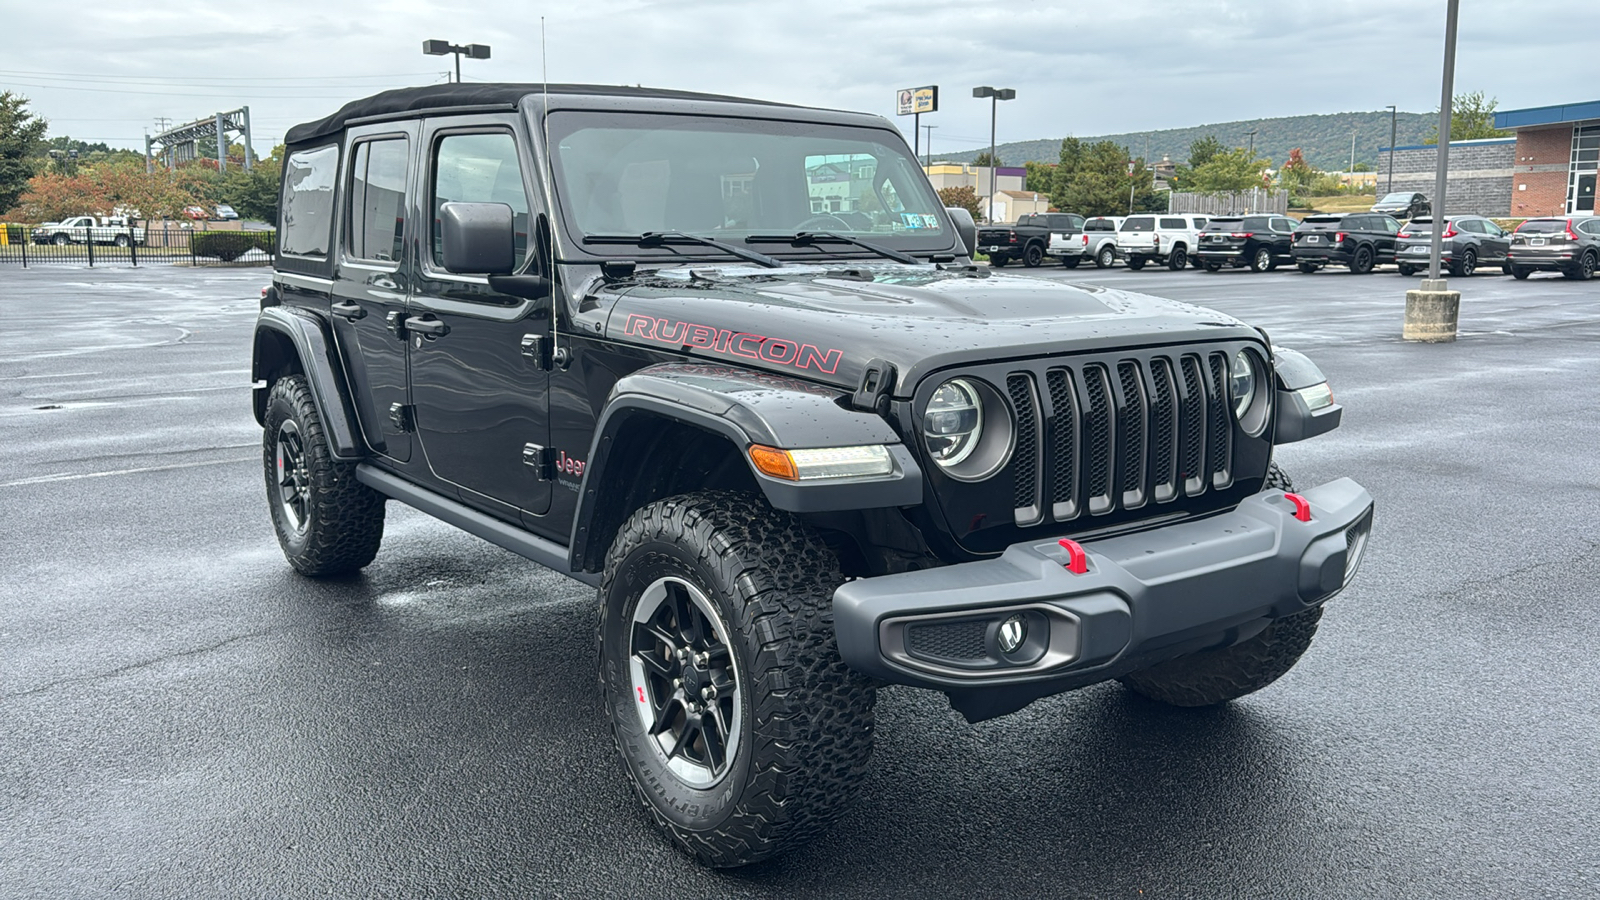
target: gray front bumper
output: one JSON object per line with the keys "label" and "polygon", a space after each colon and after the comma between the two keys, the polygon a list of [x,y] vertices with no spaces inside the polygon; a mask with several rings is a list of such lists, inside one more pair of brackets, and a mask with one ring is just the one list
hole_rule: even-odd
{"label": "gray front bumper", "polygon": [[[1194,651],[1248,639],[1272,622],[1323,603],[1343,589],[1364,550],[1374,504],[1369,492],[1348,478],[1298,493],[1310,504],[1311,521],[1301,522],[1281,490],[1254,495],[1226,513],[1084,544],[1089,570],[1079,575],[1067,571],[1068,553],[1054,538],[1012,545],[999,558],[849,582],[836,590],[833,603],[838,646],[847,665],[885,681],[947,691],[958,709],[974,720],[1013,711],[1040,697],[1100,682]],[[1028,622],[1029,642],[1009,656],[999,649],[1000,623],[1014,616]]]}

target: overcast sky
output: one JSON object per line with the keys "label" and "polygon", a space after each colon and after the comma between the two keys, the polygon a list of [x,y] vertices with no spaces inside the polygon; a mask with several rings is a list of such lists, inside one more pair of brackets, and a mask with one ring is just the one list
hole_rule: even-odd
{"label": "overcast sky", "polygon": [[[940,112],[925,117],[936,152],[988,145],[990,103],[970,97],[976,84],[1016,88],[1017,100],[1001,104],[997,139],[1004,141],[1150,130],[1273,116],[1379,109],[1392,102],[1404,111],[1429,112],[1438,106],[1445,0],[1307,3],[1269,0],[950,1],[596,0],[574,3],[281,0],[176,2],[0,0],[0,89],[24,94],[57,134],[139,149],[157,116],[182,123],[248,104],[258,152],[266,153],[294,123],[322,116],[351,99],[392,87],[443,81],[451,59],[420,54],[424,38],[491,44],[493,59],[462,62],[467,81],[539,81],[541,14],[546,16],[551,81],[628,84],[725,93],[801,104],[894,114],[894,89],[930,84],[941,86]],[[1504,109],[1597,99],[1600,83],[1578,76],[1595,57],[1595,0],[1463,0],[1456,79],[1457,91],[1484,90]],[[896,121],[910,139],[910,116]]]}

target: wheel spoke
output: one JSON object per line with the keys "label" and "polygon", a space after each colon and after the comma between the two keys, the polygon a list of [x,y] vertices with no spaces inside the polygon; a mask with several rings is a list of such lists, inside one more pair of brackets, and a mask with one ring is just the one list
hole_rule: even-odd
{"label": "wheel spoke", "polygon": [[669,713],[674,705],[682,705],[681,691],[666,697],[659,707],[655,708],[655,720],[650,727],[649,732],[652,736],[658,736],[671,728],[672,718]]}
{"label": "wheel spoke", "polygon": [[676,673],[676,668],[661,659],[653,647],[650,651],[636,651],[635,656],[645,668],[662,677],[670,680]]}
{"label": "wheel spoke", "polygon": [[685,725],[678,735],[672,747],[667,754],[667,759],[682,755],[684,750],[689,744],[695,733],[702,730],[695,718],[686,716]]}
{"label": "wheel spoke", "polygon": [[726,730],[721,720],[720,706],[714,705],[712,711],[713,723],[714,727],[709,728],[705,727],[704,719],[701,720],[700,730],[705,747],[706,761],[714,772],[719,772],[724,767],[726,760],[726,745],[725,738]]}

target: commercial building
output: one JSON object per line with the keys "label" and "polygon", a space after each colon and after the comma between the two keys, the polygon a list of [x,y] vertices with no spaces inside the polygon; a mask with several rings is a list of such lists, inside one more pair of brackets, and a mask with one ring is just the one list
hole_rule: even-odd
{"label": "commercial building", "polygon": [[[994,169],[994,182],[999,192],[995,199],[994,219],[998,222],[1015,222],[1018,217],[1033,212],[1044,212],[1048,206],[1048,197],[1023,191],[1027,173],[1025,168],[1001,166]],[[973,189],[976,195],[987,204],[991,194],[989,168],[957,163],[940,162],[927,166],[925,170],[934,188],[938,190],[954,187],[967,187]],[[1044,203],[1035,210],[1035,197],[1043,198]]]}
{"label": "commercial building", "polygon": [[[1516,138],[1492,138],[1467,141],[1452,141],[1448,157],[1449,167],[1445,205],[1446,214],[1458,213],[1500,217],[1513,216],[1511,197]],[[1431,198],[1435,192],[1435,177],[1438,154],[1437,145],[1413,145],[1380,149],[1379,166],[1374,183],[1380,195],[1389,192],[1420,192]],[[1389,174],[1391,158],[1393,162],[1392,188]]]}
{"label": "commercial building", "polygon": [[1512,215],[1519,217],[1572,214],[1594,215],[1597,165],[1600,160],[1600,100],[1587,102],[1504,111],[1495,113],[1495,127],[1515,131],[1514,183],[1510,205]]}

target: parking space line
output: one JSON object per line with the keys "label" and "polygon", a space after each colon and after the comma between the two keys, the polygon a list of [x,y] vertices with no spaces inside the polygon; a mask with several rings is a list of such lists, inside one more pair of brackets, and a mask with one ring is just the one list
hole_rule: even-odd
{"label": "parking space line", "polygon": [[256,461],[257,456],[184,463],[86,473],[61,473],[22,479],[6,482],[0,482],[0,488],[60,482],[75,480],[181,469]]}

